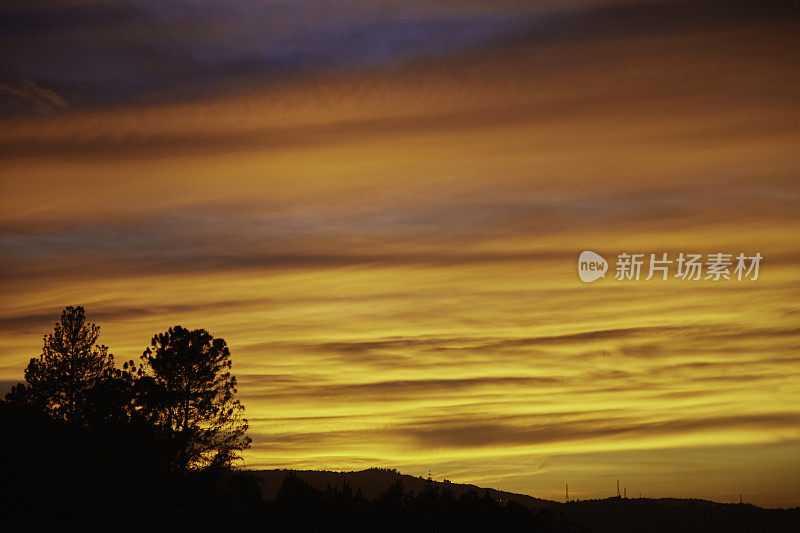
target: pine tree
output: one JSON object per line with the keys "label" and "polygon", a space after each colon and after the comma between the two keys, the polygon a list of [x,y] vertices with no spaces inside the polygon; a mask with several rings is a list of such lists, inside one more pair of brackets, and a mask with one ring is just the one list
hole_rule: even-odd
{"label": "pine tree", "polygon": [[99,326],[86,322],[84,307],[79,306],[63,309],[60,319],[56,324],[53,332],[44,336],[42,354],[31,359],[25,371],[26,384],[17,384],[7,396],[8,401],[36,405],[58,418],[73,422],[83,422],[91,410],[90,397],[94,389],[99,383],[115,374],[113,357],[105,346],[95,344],[99,334]]}
{"label": "pine tree", "polygon": [[205,330],[199,329],[191,331],[176,325],[164,333],[155,335],[141,358],[144,375],[140,380],[143,402],[142,408],[172,436],[175,447],[173,465],[180,470],[210,467],[227,468],[251,442],[246,435],[248,423],[244,416],[244,407],[235,397],[237,380],[231,373],[230,351],[223,339],[213,337]]}

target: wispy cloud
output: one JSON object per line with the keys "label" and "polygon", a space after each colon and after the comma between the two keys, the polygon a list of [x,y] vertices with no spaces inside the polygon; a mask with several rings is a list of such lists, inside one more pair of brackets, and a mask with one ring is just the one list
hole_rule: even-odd
{"label": "wispy cloud", "polygon": [[67,102],[54,91],[43,88],[28,80],[20,78],[0,78],[0,113],[8,113],[32,111],[38,113],[46,113],[59,109],[67,107]]}

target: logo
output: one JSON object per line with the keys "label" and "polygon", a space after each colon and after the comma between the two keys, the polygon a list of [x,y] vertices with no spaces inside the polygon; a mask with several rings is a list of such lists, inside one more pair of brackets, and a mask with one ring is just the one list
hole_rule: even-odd
{"label": "logo", "polygon": [[[656,253],[624,252],[617,255],[613,279],[617,281],[638,281],[643,279],[648,281],[654,278],[664,281],[675,279],[695,281],[708,280],[713,282],[730,281],[742,282],[747,280],[758,281],[761,262],[765,258],[758,252],[752,255],[741,252],[737,254],[724,252],[719,252],[706,254],[681,252],[678,254],[667,252]],[[605,276],[609,268],[608,262],[600,255],[591,251],[582,251],[578,260],[578,273],[582,282],[589,283]]]}
{"label": "logo", "polygon": [[578,273],[581,280],[587,283],[592,282],[600,278],[604,277],[608,269],[608,263],[603,257],[596,253],[591,251],[582,251],[578,260]]}

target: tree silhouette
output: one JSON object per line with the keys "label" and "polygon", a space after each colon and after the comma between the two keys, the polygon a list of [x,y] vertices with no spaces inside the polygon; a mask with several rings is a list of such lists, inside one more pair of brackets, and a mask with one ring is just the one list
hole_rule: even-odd
{"label": "tree silhouette", "polygon": [[237,380],[231,373],[230,351],[223,339],[213,337],[205,330],[199,329],[191,331],[176,325],[164,333],[155,335],[142,356],[141,376],[138,380],[140,408],[148,413],[152,420],[166,429],[171,435],[175,444],[174,467],[183,470],[207,467],[227,468],[251,442],[246,435],[248,423],[244,416],[244,407],[235,397]]}
{"label": "tree silhouette", "polygon": [[56,324],[53,332],[44,336],[41,357],[31,359],[25,371],[26,384],[17,384],[6,397],[11,402],[35,405],[48,412],[53,416],[71,422],[83,422],[92,410],[93,393],[102,382],[116,375],[113,357],[105,346],[95,344],[99,334],[99,326],[86,322],[84,307],[79,306],[63,309],[60,319]]}

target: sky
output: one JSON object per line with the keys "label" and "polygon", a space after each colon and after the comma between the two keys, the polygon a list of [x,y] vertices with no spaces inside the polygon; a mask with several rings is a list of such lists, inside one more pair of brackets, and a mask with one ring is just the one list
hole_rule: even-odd
{"label": "sky", "polygon": [[[244,467],[350,470],[377,466],[563,501],[566,482],[574,499],[615,496],[617,479],[632,497],[691,497],[779,506],[800,506],[800,283],[798,279],[800,208],[798,13],[794,2],[522,1],[190,1],[4,1],[0,11],[0,376],[3,391],[18,380],[65,305],[82,305],[119,362],[138,358],[153,335],[173,325],[205,329],[229,342],[254,445],[244,456]],[[673,260],[681,253],[763,255],[758,279],[720,280],[615,280],[615,261],[620,253],[668,254]],[[606,278],[584,284],[578,277],[577,258],[584,249],[598,252],[610,262]]]}

